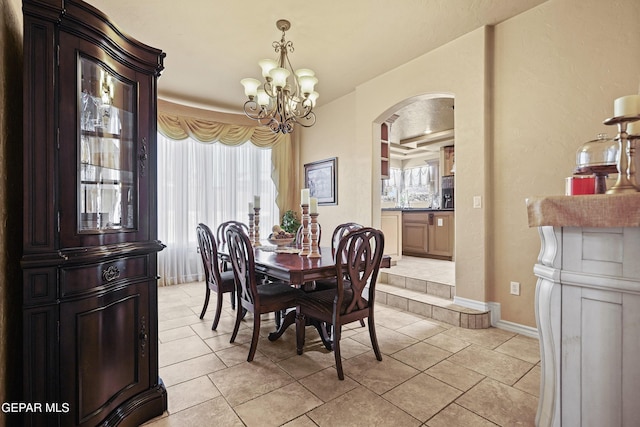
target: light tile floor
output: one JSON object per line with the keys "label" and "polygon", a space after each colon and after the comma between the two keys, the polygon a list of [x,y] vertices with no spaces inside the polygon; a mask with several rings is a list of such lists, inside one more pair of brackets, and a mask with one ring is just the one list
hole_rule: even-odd
{"label": "light tile floor", "polygon": [[321,345],[314,329],[308,329],[304,355],[295,355],[295,328],[291,328],[275,343],[265,337],[274,328],[273,317],[263,319],[256,357],[252,363],[246,362],[253,320],[249,314],[243,322],[235,344],[229,343],[235,317],[226,295],[223,313],[217,331],[211,331],[215,294],[204,319],[199,319],[204,293],[203,282],[159,288],[159,354],[160,374],[168,391],[168,413],[149,422],[147,426],[297,426],[361,426],[384,425],[441,427],[508,426],[533,426],[538,402],[540,370],[538,340],[494,328],[473,330],[458,328],[379,304],[376,308],[376,328],[383,359],[378,363],[371,349],[368,332],[357,323],[343,331],[342,350],[345,381],[338,381],[333,355]]}
{"label": "light tile floor", "polygon": [[397,264],[388,269],[381,269],[380,272],[385,272],[402,276],[421,279],[427,279],[430,281],[455,286],[455,262],[443,260],[415,257],[403,255],[401,259],[397,260]]}

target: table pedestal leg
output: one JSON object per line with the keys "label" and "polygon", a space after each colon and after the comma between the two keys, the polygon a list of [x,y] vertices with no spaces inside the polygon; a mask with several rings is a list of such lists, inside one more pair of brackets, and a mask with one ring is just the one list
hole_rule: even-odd
{"label": "table pedestal leg", "polygon": [[[307,317],[305,324],[307,326],[314,326],[318,332],[321,340],[325,348],[330,351],[332,350],[332,343],[331,334],[329,330],[329,324],[312,318]],[[274,341],[281,337],[289,326],[295,323],[297,314],[296,310],[289,310],[281,320],[279,325],[276,331],[269,334],[267,338],[271,341]]]}
{"label": "table pedestal leg", "polygon": [[323,344],[327,350],[331,351],[333,350],[332,343],[331,334],[328,329],[330,324],[315,319],[311,319],[307,318],[307,324],[315,327],[318,332],[320,337]]}
{"label": "table pedestal leg", "polygon": [[281,337],[286,330],[289,326],[295,323],[296,315],[296,310],[290,310],[284,317],[281,321],[279,326],[276,331],[269,334],[267,338],[271,341],[274,341]]}

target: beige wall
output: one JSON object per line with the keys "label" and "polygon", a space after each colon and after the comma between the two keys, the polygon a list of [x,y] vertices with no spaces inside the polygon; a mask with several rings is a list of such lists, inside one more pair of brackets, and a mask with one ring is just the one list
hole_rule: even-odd
{"label": "beige wall", "polygon": [[[489,298],[502,303],[502,318],[534,326],[533,306],[535,281],[531,268],[536,261],[540,246],[537,230],[528,228],[524,203],[527,196],[564,194],[564,177],[570,176],[575,164],[575,152],[582,143],[594,138],[599,131],[615,135],[615,129],[602,124],[603,120],[613,115],[614,98],[638,92],[640,76],[640,3],[636,0],[621,0],[614,3],[603,0],[553,0],[497,26],[495,31],[494,152],[495,167],[491,174],[497,209],[494,217],[492,275],[490,280],[495,284]],[[509,295],[508,285],[511,280],[521,282],[523,294],[519,297]]]}
{"label": "beige wall", "polygon": [[[22,5],[20,0],[9,0],[0,2],[0,39],[0,222],[0,295],[0,402],[21,401],[21,301],[21,277],[19,265],[21,250],[21,225],[22,219],[21,192],[22,104]],[[6,415],[0,411],[0,425],[9,425]]]}
{"label": "beige wall", "polygon": [[[349,94],[332,103],[330,108],[319,109],[317,113],[317,123],[311,128],[305,129],[302,139],[300,154],[303,164],[338,156],[338,205],[322,206],[318,208],[319,215],[318,219],[323,231],[321,244],[330,245],[331,232],[339,224],[352,221],[370,225],[370,187],[362,186],[359,191],[354,191],[353,183],[358,182],[363,172],[369,173],[372,167],[368,161],[370,155],[363,161],[359,145],[352,143],[355,139],[355,130],[352,119],[355,110],[356,94]],[[360,206],[362,197],[366,198],[366,205]],[[303,169],[301,175],[301,187],[304,181]]]}
{"label": "beige wall", "polygon": [[[458,296],[478,301],[501,303],[502,320],[535,327],[533,306],[536,279],[532,271],[540,246],[537,230],[527,227],[525,200],[530,195],[563,194],[565,177],[572,173],[577,146],[603,131],[614,132],[601,122],[613,114],[613,100],[617,97],[638,92],[640,73],[640,3],[635,0],[620,0],[613,6],[605,0],[552,0],[494,27],[479,29],[360,86],[352,94],[318,109],[318,125],[303,132],[301,164],[336,155],[340,160],[340,198],[338,206],[321,208],[320,221],[327,229],[344,217],[368,224],[379,225],[379,147],[373,142],[378,123],[406,99],[426,94],[447,93],[455,96],[456,150],[456,279]],[[521,296],[510,296],[509,281],[521,282]],[[483,209],[472,209],[473,196],[483,197]]]}
{"label": "beige wall", "polygon": [[[373,135],[379,135],[379,123],[406,102],[408,98],[430,96],[455,96],[457,202],[456,200],[456,272],[458,293],[474,300],[485,301],[484,259],[485,210],[471,209],[471,202],[464,204],[460,200],[471,200],[473,195],[485,196],[485,184],[483,178],[485,167],[485,111],[486,99],[485,46],[488,30],[481,28],[458,39],[391,72],[378,77],[356,88],[355,95],[349,95],[348,100],[355,96],[355,106],[344,107],[344,98],[319,109],[318,124],[304,132],[302,143],[302,163],[315,160],[311,148],[321,143],[327,153],[343,158],[350,165],[346,176],[340,175],[341,198],[338,206],[325,208],[326,216],[321,210],[319,220],[324,224],[327,219],[339,216],[369,225],[380,226],[380,176],[379,163],[380,149]],[[328,135],[338,135],[331,127],[338,121],[355,127],[355,135],[352,129],[347,134],[350,138],[331,139]],[[330,123],[319,124],[325,117],[336,119]]]}

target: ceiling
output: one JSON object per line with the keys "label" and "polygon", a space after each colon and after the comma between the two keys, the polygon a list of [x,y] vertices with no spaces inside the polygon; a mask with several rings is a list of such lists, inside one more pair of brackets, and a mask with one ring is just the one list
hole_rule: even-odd
{"label": "ceiling", "polygon": [[[320,94],[317,105],[322,105],[354,91],[357,86],[482,26],[496,24],[542,3],[547,0],[329,0],[302,3],[298,0],[282,0],[275,2],[252,0],[239,1],[197,0],[178,2],[171,0],[86,0],[103,12],[127,34],[144,43],[166,51],[165,68],[158,82],[158,94],[163,99],[220,111],[241,112],[245,97],[239,80],[245,77],[261,77],[257,60],[277,57],[271,44],[282,36],[275,24],[278,19],[287,19],[292,23],[285,39],[292,41],[295,49],[289,56],[294,68],[312,68],[319,80],[316,89]],[[404,108],[393,126],[401,139],[411,138],[423,133],[428,124],[436,132],[447,126],[453,127],[453,116],[439,124],[425,119],[425,114],[432,114],[442,108],[440,101],[425,101]]]}
{"label": "ceiling", "polygon": [[403,160],[419,157],[437,157],[440,148],[449,145],[454,145],[454,98],[433,98],[413,102],[398,110],[386,121],[390,124],[390,154],[391,158]]}

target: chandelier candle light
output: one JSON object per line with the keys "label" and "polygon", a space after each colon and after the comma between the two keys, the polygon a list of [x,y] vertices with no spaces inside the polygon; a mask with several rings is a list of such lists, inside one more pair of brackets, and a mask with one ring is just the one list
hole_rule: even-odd
{"label": "chandelier candle light", "polygon": [[286,134],[293,131],[293,125],[297,123],[305,127],[314,126],[316,119],[315,114],[312,110],[319,95],[314,89],[315,85],[318,81],[313,71],[309,69],[299,69],[294,71],[288,57],[288,52],[294,52],[292,41],[285,41],[285,33],[292,27],[289,21],[282,19],[276,22],[277,28],[282,31],[282,37],[280,41],[274,41],[272,45],[279,56],[278,60],[266,59],[259,61],[263,76],[266,81],[262,84],[258,79],[246,78],[241,80],[246,95],[249,99],[244,103],[244,112],[250,118],[258,121],[260,125],[267,126],[275,133],[279,132]]}
{"label": "chandelier candle light", "polygon": [[302,256],[306,256],[311,253],[310,249],[309,232],[309,221],[310,217],[309,214],[310,194],[309,189],[301,189],[301,199],[302,221],[302,249],[299,255]]}

